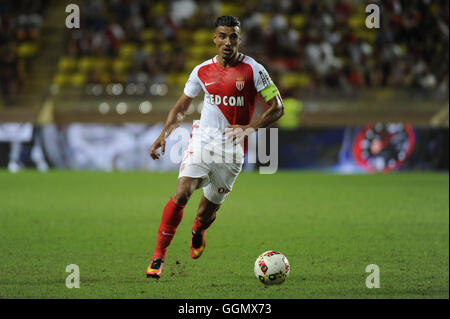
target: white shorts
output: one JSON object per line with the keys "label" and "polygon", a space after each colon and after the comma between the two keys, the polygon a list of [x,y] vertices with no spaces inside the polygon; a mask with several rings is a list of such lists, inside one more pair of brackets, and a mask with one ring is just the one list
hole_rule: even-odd
{"label": "white shorts", "polygon": [[[216,204],[222,204],[232,189],[234,183],[242,168],[243,162],[243,153],[235,156],[239,159],[235,161],[227,160],[225,161],[221,160],[223,155],[213,154],[203,147],[195,146],[194,140],[200,138],[200,135],[195,132],[197,128],[194,121],[193,131],[187,149],[185,150],[183,160],[180,166],[178,179],[184,177],[198,178],[202,179],[200,186],[203,190],[204,196],[210,201]],[[205,160],[204,152],[208,152],[210,160]]]}

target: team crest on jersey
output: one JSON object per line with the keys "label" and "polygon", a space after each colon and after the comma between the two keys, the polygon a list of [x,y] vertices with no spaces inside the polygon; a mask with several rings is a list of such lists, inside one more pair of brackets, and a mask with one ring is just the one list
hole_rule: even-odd
{"label": "team crest on jersey", "polygon": [[244,88],[245,84],[244,78],[240,77],[236,79],[236,88],[240,91]]}

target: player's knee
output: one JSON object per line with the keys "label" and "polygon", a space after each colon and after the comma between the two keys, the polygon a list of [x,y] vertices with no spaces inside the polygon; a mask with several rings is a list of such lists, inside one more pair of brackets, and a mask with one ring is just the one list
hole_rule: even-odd
{"label": "player's knee", "polygon": [[184,185],[182,186],[177,188],[177,189],[173,197],[173,200],[180,205],[186,205],[193,192],[192,188],[188,185]]}
{"label": "player's knee", "polygon": [[200,179],[184,178],[180,178],[178,184],[177,189],[173,197],[172,197],[175,202],[181,205],[186,205],[193,192],[199,187],[201,181]]}
{"label": "player's knee", "polygon": [[186,205],[190,197],[191,196],[185,193],[182,193],[176,192],[174,196],[172,197],[175,202],[180,205]]}

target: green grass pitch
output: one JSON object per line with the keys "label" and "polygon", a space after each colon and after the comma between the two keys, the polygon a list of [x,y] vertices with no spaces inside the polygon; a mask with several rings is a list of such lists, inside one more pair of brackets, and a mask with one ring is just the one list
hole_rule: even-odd
{"label": "green grass pitch", "polygon": [[[190,233],[201,192],[195,192],[184,212],[184,218],[169,249],[163,276],[160,280],[145,277],[145,272],[154,248],[162,209],[176,188],[177,173],[119,172],[114,173],[54,171],[44,174],[34,171],[26,171],[15,174],[0,170],[0,298],[245,298],[288,298],[449,298],[449,173],[407,173],[364,175],[338,175],[316,172],[279,172],[274,175],[260,175],[256,173],[243,173],[238,177],[233,190],[219,211],[217,220],[207,232],[207,249],[200,259],[192,260],[189,253]],[[265,288],[253,275],[253,263],[259,254],[269,249],[279,250],[286,255],[291,265],[291,273],[284,285]],[[364,271],[368,264],[377,264],[380,270],[380,288],[367,289],[365,283],[368,274]],[[80,269],[80,288],[68,289],[65,285],[68,264],[77,264]]]}

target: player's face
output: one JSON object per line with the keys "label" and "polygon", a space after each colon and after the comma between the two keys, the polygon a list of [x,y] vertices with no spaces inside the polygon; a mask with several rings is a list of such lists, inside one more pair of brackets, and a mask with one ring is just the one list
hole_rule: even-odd
{"label": "player's face", "polygon": [[234,27],[220,26],[217,27],[213,37],[216,46],[218,50],[218,55],[222,57],[222,58],[226,60],[230,59],[236,55],[238,51],[240,42],[241,40],[239,27]]}

